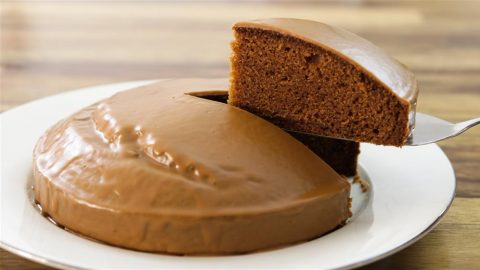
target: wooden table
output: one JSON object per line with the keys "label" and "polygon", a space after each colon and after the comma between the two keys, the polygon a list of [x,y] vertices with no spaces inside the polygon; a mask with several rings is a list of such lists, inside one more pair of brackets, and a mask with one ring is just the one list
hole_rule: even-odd
{"label": "wooden table", "polygon": [[[346,28],[371,40],[412,68],[417,75],[421,89],[418,106],[420,110],[455,122],[480,116],[480,2],[460,1],[412,1],[396,3],[378,1],[322,2],[269,1],[264,3],[242,2],[196,2],[100,1],[0,1],[1,34],[0,67],[1,111],[5,110],[34,99],[86,86],[125,81],[169,77],[228,77],[231,33],[230,26],[237,20],[267,17],[294,17],[318,20]],[[451,160],[456,172],[458,186],[457,195],[452,207],[438,227],[418,242],[398,253],[366,267],[372,269],[409,268],[450,269],[480,269],[480,128],[476,128],[457,138],[439,143]],[[7,269],[49,269],[1,250],[0,267]]]}

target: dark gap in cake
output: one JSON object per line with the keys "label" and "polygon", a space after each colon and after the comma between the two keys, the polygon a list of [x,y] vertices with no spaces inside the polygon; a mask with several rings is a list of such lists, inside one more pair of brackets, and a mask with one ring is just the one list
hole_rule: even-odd
{"label": "dark gap in cake", "polygon": [[210,100],[219,102],[224,103],[226,104],[228,100],[228,92],[224,90],[210,90],[212,91],[196,92],[191,92],[186,94]]}

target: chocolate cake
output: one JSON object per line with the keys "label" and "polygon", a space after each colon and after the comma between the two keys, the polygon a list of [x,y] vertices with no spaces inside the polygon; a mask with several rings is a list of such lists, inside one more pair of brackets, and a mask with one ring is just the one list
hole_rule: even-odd
{"label": "chocolate cake", "polygon": [[[347,31],[310,21],[287,19],[274,19],[235,24],[230,88],[227,80],[190,79],[168,80],[120,93],[85,108],[54,125],[40,138],[34,149],[35,198],[45,214],[67,229],[109,244],[137,250],[178,254],[237,254],[278,247],[316,238],[344,224],[350,216],[350,185],[343,175],[355,175],[360,142],[400,146],[404,144],[413,126],[417,88],[414,76],[401,64],[367,41]],[[229,86],[228,105],[225,91]]]}
{"label": "chocolate cake", "polygon": [[311,21],[292,19],[271,19],[238,23],[234,25],[235,39],[232,45],[231,84],[228,103],[247,110],[268,120],[285,129],[325,136],[378,144],[399,146],[404,145],[414,124],[414,116],[417,93],[417,85],[414,75],[402,64],[365,39],[342,29]]}
{"label": "chocolate cake", "polygon": [[194,96],[207,89],[227,89],[228,80],[184,79],[165,81],[120,93],[83,109],[51,127],[39,140],[34,150],[35,198],[47,215],[67,229],[109,244],[138,250],[179,254],[220,254],[243,253],[286,245],[315,238],[343,225],[350,216],[350,184],[305,146],[278,127],[250,113],[235,107]]}

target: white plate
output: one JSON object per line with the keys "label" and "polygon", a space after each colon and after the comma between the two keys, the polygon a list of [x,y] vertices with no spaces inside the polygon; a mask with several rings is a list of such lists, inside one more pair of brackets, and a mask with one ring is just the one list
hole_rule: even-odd
{"label": "white plate", "polygon": [[362,174],[371,184],[368,194],[362,194],[356,184],[353,189],[354,217],[347,225],[329,234],[312,241],[274,250],[245,255],[228,256],[190,257],[175,256],[138,252],[114,247],[88,240],[63,230],[50,223],[33,208],[28,196],[28,182],[31,177],[31,153],[36,140],[46,129],[62,118],[102,98],[109,97],[112,93],[152,82],[141,81],[94,87],[49,97],[23,105],[1,114],[1,150],[0,247],[37,262],[60,268],[89,269],[169,269],[200,268],[204,269],[289,268],[308,268],[323,269],[355,267],[372,262],[408,246],[432,229],[450,206],[455,190],[455,176],[449,160],[437,145],[433,144],[424,146],[396,148],[362,144],[360,160]]}

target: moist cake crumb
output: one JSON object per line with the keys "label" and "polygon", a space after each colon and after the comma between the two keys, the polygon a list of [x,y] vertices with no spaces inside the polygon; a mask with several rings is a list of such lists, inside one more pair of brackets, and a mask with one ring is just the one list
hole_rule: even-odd
{"label": "moist cake crumb", "polygon": [[[371,43],[350,33],[346,34],[323,24],[309,21],[282,19],[273,19],[264,21],[239,23],[234,26],[235,39],[231,45],[233,52],[231,60],[231,83],[229,103],[247,110],[264,118],[283,128],[295,131],[376,144],[401,146],[405,143],[410,132],[411,113],[416,99],[416,82],[410,72],[395,60],[388,57]],[[403,76],[406,86],[411,88],[412,98],[402,98],[383,81],[375,77],[358,64],[353,64],[346,56],[326,47],[310,41],[322,36],[334,35],[330,40],[344,39],[345,44],[350,42],[359,55],[373,59],[387,58],[385,68],[404,72],[394,75]],[[300,37],[297,32],[289,32],[291,28],[315,27],[317,36]]]}

